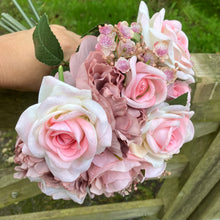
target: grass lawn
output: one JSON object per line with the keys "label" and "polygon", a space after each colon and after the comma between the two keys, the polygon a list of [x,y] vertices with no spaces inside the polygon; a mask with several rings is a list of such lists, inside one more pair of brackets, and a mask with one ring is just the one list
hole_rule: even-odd
{"label": "grass lawn", "polygon": [[[136,20],[140,0],[70,0],[37,0],[33,1],[37,9],[40,14],[46,13],[49,17],[50,23],[54,23],[62,25],[75,32],[82,35],[95,26],[95,25],[103,23],[110,23],[114,24],[121,20],[127,20],[129,23]],[[187,35],[189,39],[189,48],[191,52],[198,53],[216,53],[220,52],[220,28],[219,30],[220,19],[218,15],[220,14],[220,5],[217,0],[205,1],[207,0],[176,0],[172,1],[166,0],[148,0],[147,2],[151,16],[163,7],[166,9],[166,13],[165,18],[170,20],[174,19],[179,20],[182,24],[183,30]],[[22,19],[15,7],[9,0],[0,0],[0,12],[6,12],[10,14],[21,21]],[[27,5],[27,0],[18,0],[19,3],[28,14],[29,12]],[[0,28],[0,33],[3,34],[7,32]]]}

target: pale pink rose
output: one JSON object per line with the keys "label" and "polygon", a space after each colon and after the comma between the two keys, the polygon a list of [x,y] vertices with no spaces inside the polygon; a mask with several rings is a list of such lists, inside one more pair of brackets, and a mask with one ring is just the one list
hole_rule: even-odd
{"label": "pale pink rose", "polygon": [[[141,182],[147,178],[155,177],[160,175],[164,172],[165,164],[159,168],[155,168],[150,164],[145,161],[140,159],[141,158],[136,157],[130,153],[127,154],[127,157],[120,160],[110,152],[107,150],[101,154],[96,156],[93,161],[92,165],[88,172],[89,177],[91,186],[90,187],[90,192],[96,195],[104,194],[108,197],[112,196],[116,192],[124,195],[125,190],[129,188],[133,182],[135,184]],[[145,170],[145,176],[143,176],[141,170]]]}
{"label": "pale pink rose", "polygon": [[158,51],[158,55],[161,55],[161,50],[165,56],[158,56],[163,59],[166,58],[164,63],[171,67],[174,68],[175,63],[174,54],[173,42],[170,37],[169,37],[162,33],[161,32],[162,25],[165,13],[165,10],[163,9],[162,8],[160,12],[154,14],[150,20],[149,13],[147,6],[145,2],[141,1],[138,14],[137,22],[141,24],[143,40],[146,45],[150,50],[155,50],[154,46],[157,44],[161,47],[156,48]]}
{"label": "pale pink rose", "polygon": [[16,130],[25,145],[34,157],[45,159],[50,172],[58,179],[65,182],[71,182],[77,179],[80,175],[88,169],[95,155],[103,151],[106,147],[111,146],[112,134],[111,128],[109,124],[104,110],[98,103],[92,100],[91,92],[87,90],[80,90],[49,76],[43,78],[43,80],[39,94],[39,100],[38,104],[32,106],[23,112],[16,126]]}
{"label": "pale pink rose", "polygon": [[172,157],[173,154],[179,153],[180,149],[184,143],[191,141],[194,135],[194,128],[192,123],[190,119],[194,113],[188,110],[188,107],[183,106],[179,105],[169,105],[166,103],[162,103],[162,104],[148,111],[148,119],[145,125],[142,129],[142,133],[143,141],[141,146],[132,146],[131,152],[140,157],[144,158],[155,166],[155,167],[160,166],[164,159],[168,159]]}
{"label": "pale pink rose", "polygon": [[16,166],[15,169],[18,172],[14,174],[14,177],[19,179],[28,177],[31,180],[37,179],[46,173],[50,171],[49,170],[45,161],[43,158],[38,158],[33,156],[27,147],[21,139],[22,138],[18,137],[15,147],[15,153],[14,162],[20,166]]}
{"label": "pale pink rose", "polygon": [[174,99],[186,93],[188,93],[187,103],[190,103],[191,95],[190,97],[191,90],[189,86],[186,82],[182,81],[175,81],[175,82],[169,85],[168,87],[168,91],[167,98],[170,99]]}
{"label": "pale pink rose", "polygon": [[131,70],[130,77],[128,72],[127,76],[128,75],[126,82],[126,86],[122,91],[122,96],[126,98],[128,105],[134,108],[148,108],[152,106],[160,103],[164,101],[166,98],[167,93],[166,76],[163,72],[158,69],[151,66],[143,63],[141,62],[136,63],[137,57],[133,56],[130,61]]}
{"label": "pale pink rose", "polygon": [[77,203],[82,204],[87,194],[88,181],[88,177],[86,173],[81,174],[75,181],[71,182],[62,182],[58,180],[55,179],[54,176],[49,173],[49,174],[44,175],[39,181],[39,188],[40,188],[42,192],[56,200],[57,199],[72,200]]}
{"label": "pale pink rose", "polygon": [[143,39],[146,45],[149,49],[153,50],[155,43],[159,42],[163,42],[163,46],[166,50],[166,56],[164,62],[168,67],[173,68],[177,67],[177,70],[182,72],[187,76],[183,76],[180,74],[176,76],[181,79],[188,78],[193,82],[194,81],[192,76],[194,73],[192,69],[192,65],[189,54],[188,49],[188,39],[184,33],[181,29],[181,23],[177,21],[164,21],[165,10],[163,9],[159,12],[154,14],[150,20],[148,9],[145,3],[141,1],[139,9],[137,21],[142,25],[142,31]]}
{"label": "pale pink rose", "polygon": [[188,39],[184,32],[182,30],[182,25],[179,21],[175,20],[164,20],[162,26],[162,33],[163,33],[171,38],[177,45],[183,49],[188,58],[190,58],[190,55],[188,49]]}
{"label": "pale pink rose", "polygon": [[164,20],[162,26],[162,30],[161,28],[162,33],[171,38],[173,42],[174,48],[174,52],[175,62],[178,66],[178,70],[182,71],[186,74],[194,75],[194,73],[192,69],[192,63],[190,60],[190,54],[188,50],[188,39],[184,32],[182,30],[182,26],[180,22],[175,20]]}

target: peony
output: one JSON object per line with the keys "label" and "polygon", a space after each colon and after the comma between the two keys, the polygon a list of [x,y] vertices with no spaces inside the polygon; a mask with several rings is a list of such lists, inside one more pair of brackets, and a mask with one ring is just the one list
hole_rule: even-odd
{"label": "peony", "polygon": [[15,169],[18,172],[14,174],[14,177],[19,179],[27,177],[32,181],[39,179],[41,176],[48,172],[49,172],[49,170],[44,159],[45,158],[37,158],[33,156],[27,147],[20,138],[18,138],[15,145],[15,153],[14,162],[20,166],[16,166]]}
{"label": "peony", "polygon": [[[140,129],[140,125],[138,119],[128,112],[128,108],[126,98],[121,96],[121,91],[123,87],[124,76],[121,73],[116,67],[109,65],[103,57],[103,53],[100,51],[92,51],[95,47],[96,39],[93,37],[86,37],[82,42],[78,53],[74,54],[71,58],[70,63],[70,71],[72,75],[76,87],[82,89],[91,89],[93,99],[99,103],[103,108],[107,114],[108,120],[112,127],[114,144],[111,145],[111,150],[120,157],[122,156],[122,151],[120,145],[122,145],[122,141],[128,142],[133,140],[139,143],[141,133]],[[94,44],[94,48],[91,47],[91,44]]]}
{"label": "peony", "polygon": [[[91,167],[88,172],[89,177],[91,186],[90,187],[90,192],[97,195],[106,194],[104,195],[108,197],[113,196],[114,192],[117,192],[122,194],[131,186],[132,182],[136,183],[141,182],[147,178],[151,178],[159,176],[164,172],[166,164],[162,164],[160,168],[155,168],[149,163],[135,156],[130,153],[127,154],[127,157],[120,160],[111,153],[110,151],[106,150],[102,154],[95,156]],[[145,174],[143,177],[141,170],[145,170]]]}
{"label": "peony", "polygon": [[54,78],[49,76],[44,78],[40,90],[38,104],[33,105],[23,112],[16,126],[16,130],[21,139],[32,155],[37,158],[44,158],[51,173],[58,179],[65,182],[71,182],[77,179],[80,175],[82,173],[88,169],[95,155],[105,150],[105,148],[111,145],[112,136],[112,132],[104,110],[99,104],[92,100],[90,91],[77,89]]}
{"label": "peony", "polygon": [[122,96],[126,98],[128,105],[134,108],[148,108],[152,106],[160,103],[164,101],[166,98],[167,93],[166,76],[163,72],[158,69],[151,66],[143,63],[141,62],[136,63],[137,58],[135,56],[130,59],[131,72],[126,75],[128,75],[125,89],[122,90]]}
{"label": "peony", "polygon": [[38,184],[42,192],[49,196],[52,196],[54,200],[55,199],[59,199],[70,200],[70,199],[80,204],[82,204],[87,194],[88,181],[87,177],[88,178],[86,173],[81,174],[75,181],[71,182],[62,182],[57,180],[49,173],[42,177]]}
{"label": "peony", "polygon": [[143,141],[141,146],[134,145],[134,144],[130,146],[131,152],[137,156],[144,158],[154,166],[156,167],[161,165],[165,159],[171,158],[173,154],[178,154],[183,144],[187,142],[191,141],[194,135],[194,128],[192,123],[190,119],[194,113],[192,111],[188,111],[187,107],[179,105],[168,105],[166,102],[160,105],[149,111],[148,119],[145,125],[142,129],[142,133]]}

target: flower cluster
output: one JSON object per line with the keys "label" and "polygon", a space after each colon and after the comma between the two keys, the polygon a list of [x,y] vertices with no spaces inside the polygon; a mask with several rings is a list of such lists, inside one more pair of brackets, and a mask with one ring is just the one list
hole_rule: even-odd
{"label": "flower cluster", "polygon": [[[150,19],[147,6],[141,1],[137,21],[129,25],[125,20],[115,25],[107,24],[99,27],[99,37],[89,36],[84,38],[77,53],[72,55],[70,62],[70,71],[64,72],[64,82],[50,76],[44,77],[40,90],[38,103],[28,108],[21,116],[16,126],[16,130],[19,136],[16,146],[15,159],[17,173],[14,175],[18,178],[28,177],[32,181],[39,182],[39,186],[44,193],[51,196],[55,199],[71,199],[79,203],[83,202],[87,194],[92,198],[96,195],[104,194],[108,197],[113,196],[115,192],[125,195],[139,183],[149,178],[158,177],[164,173],[166,166],[166,161],[179,152],[183,144],[193,139],[194,131],[193,125],[190,119],[194,113],[190,109],[190,83],[194,82],[192,66],[188,49],[188,40],[182,29],[180,22],[164,20],[164,8]],[[188,92],[186,105],[169,105],[168,101],[176,98]]]}

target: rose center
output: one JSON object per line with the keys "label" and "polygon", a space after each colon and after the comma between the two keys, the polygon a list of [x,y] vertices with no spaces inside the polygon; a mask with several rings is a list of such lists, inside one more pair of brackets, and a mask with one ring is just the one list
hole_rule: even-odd
{"label": "rose center", "polygon": [[148,81],[147,79],[141,79],[136,88],[136,98],[138,99],[145,95],[147,92],[149,88]]}
{"label": "rose center", "polygon": [[56,136],[57,143],[60,143],[58,144],[66,146],[71,145],[75,142],[75,138],[74,138],[71,136],[67,134],[61,134]]}

